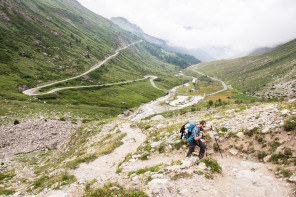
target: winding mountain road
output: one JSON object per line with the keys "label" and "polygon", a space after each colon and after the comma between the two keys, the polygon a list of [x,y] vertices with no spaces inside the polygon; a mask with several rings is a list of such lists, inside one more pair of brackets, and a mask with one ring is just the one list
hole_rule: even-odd
{"label": "winding mountain road", "polygon": [[125,84],[134,82],[144,80],[148,78],[153,78],[149,81],[156,79],[158,77],[154,76],[146,76],[144,77],[139,79],[127,81],[118,82],[114,83],[106,84],[97,85],[81,86],[64,87],[60,88],[56,88],[49,91],[45,93],[31,94],[32,95],[41,95],[53,93],[61,90],[72,89],[82,88],[99,87],[104,87],[116,85]]}
{"label": "winding mountain road", "polygon": [[[143,40],[139,40],[139,41],[132,43],[124,47],[117,49],[114,54],[108,57],[101,62],[100,62],[92,67],[87,71],[79,75],[66,79],[59,81],[55,81],[40,85],[34,88],[28,89],[22,92],[25,94],[30,96],[37,95],[42,95],[51,93],[56,92],[60,90],[68,89],[81,88],[89,87],[104,86],[104,85],[85,86],[66,87],[61,88],[57,88],[48,92],[44,93],[34,93],[37,91],[42,88],[46,87],[60,83],[74,79],[84,76],[100,67],[104,64],[109,60],[118,55],[120,51],[125,49],[138,43],[141,43],[142,41]],[[129,83],[127,82],[118,82],[120,83],[109,84],[105,84],[105,86],[116,85],[116,84]],[[144,79],[139,79],[142,80]]]}
{"label": "winding mountain road", "polygon": [[228,89],[227,85],[224,83],[225,82],[217,78],[213,77],[207,75],[197,71],[194,69],[192,69],[193,71],[199,74],[207,77],[213,80],[221,82],[222,86],[223,84],[223,89],[213,93],[206,95],[208,96],[217,94],[224,91]]}

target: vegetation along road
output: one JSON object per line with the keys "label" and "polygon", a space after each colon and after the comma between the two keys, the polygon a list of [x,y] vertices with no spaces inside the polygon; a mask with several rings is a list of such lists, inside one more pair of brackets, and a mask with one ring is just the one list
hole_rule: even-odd
{"label": "vegetation along road", "polygon": [[221,80],[214,77],[209,76],[195,70],[192,70],[195,72],[199,74],[207,77],[213,80],[215,80],[221,82],[223,86],[223,89],[213,93],[206,95],[208,96],[212,95],[217,94],[224,91],[228,89],[227,85]]}
{"label": "vegetation along road", "polygon": [[[95,70],[104,64],[109,60],[118,55],[120,51],[125,49],[129,47],[138,43],[142,42],[142,40],[135,42],[128,45],[124,47],[117,49],[115,53],[112,55],[108,57],[101,62],[97,64],[92,67],[87,71],[81,74],[74,77],[73,77],[59,81],[55,81],[40,85],[34,88],[28,89],[22,92],[25,94],[30,96],[35,95],[40,95],[52,93],[60,90],[74,88],[92,87],[99,86],[104,86],[104,85],[86,86],[69,87],[57,88],[49,92],[43,93],[36,93],[39,89],[67,81],[81,77]],[[129,82],[119,82],[121,83],[116,83],[116,84],[127,83]],[[106,86],[115,85],[115,84],[106,84]],[[142,78],[141,80],[143,80]]]}

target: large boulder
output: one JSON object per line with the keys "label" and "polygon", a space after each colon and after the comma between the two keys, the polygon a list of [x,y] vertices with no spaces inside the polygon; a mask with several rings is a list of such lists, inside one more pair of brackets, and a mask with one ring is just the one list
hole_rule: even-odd
{"label": "large boulder", "polygon": [[166,125],[164,124],[158,124],[157,127],[158,129],[166,127]]}
{"label": "large boulder", "polygon": [[149,186],[157,184],[167,184],[169,180],[167,179],[154,179],[148,183]]}
{"label": "large boulder", "polygon": [[291,176],[288,180],[292,182],[296,183],[296,175],[292,175],[294,176]]}
{"label": "large boulder", "polygon": [[271,158],[271,155],[269,155],[263,158],[264,163],[268,162]]}
{"label": "large boulder", "polygon": [[229,152],[234,156],[236,156],[238,154],[238,150],[234,149],[230,149]]}
{"label": "large boulder", "polygon": [[242,139],[244,138],[244,133],[243,132],[239,132],[235,135],[238,137]]}
{"label": "large boulder", "polygon": [[270,128],[268,127],[266,127],[260,132],[265,133],[269,132]]}
{"label": "large boulder", "polygon": [[207,168],[206,164],[204,162],[200,162],[198,166],[197,165],[197,170],[202,171],[206,170]]}
{"label": "large boulder", "polygon": [[155,148],[159,147],[162,142],[160,141],[156,142],[151,143],[151,147],[154,148]]}
{"label": "large boulder", "polygon": [[198,157],[190,157],[189,159],[185,160],[182,161],[182,165],[186,167],[184,168],[188,168],[194,165],[195,164],[196,164],[197,159],[198,161]]}
{"label": "large boulder", "polygon": [[283,148],[284,147],[281,146],[277,147],[277,148],[275,152],[277,153],[281,153],[279,152],[283,153]]}
{"label": "large boulder", "polygon": [[157,115],[153,117],[150,119],[156,121],[157,120],[161,120],[166,119],[161,115]]}
{"label": "large boulder", "polygon": [[289,115],[289,110],[287,109],[285,109],[281,111],[281,114],[284,115]]}

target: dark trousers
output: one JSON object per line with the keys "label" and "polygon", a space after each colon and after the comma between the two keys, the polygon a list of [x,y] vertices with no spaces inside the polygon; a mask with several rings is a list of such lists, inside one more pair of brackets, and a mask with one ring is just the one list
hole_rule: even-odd
{"label": "dark trousers", "polygon": [[193,142],[189,141],[189,149],[186,157],[190,157],[196,146],[197,144],[200,148],[199,157],[200,159],[204,157],[205,150],[206,146],[203,142],[200,141],[202,140],[198,140],[196,141],[194,140]]}

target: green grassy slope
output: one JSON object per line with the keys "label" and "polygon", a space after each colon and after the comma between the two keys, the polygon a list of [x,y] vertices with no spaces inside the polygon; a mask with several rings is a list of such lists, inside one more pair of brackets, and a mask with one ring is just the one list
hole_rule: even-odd
{"label": "green grassy slope", "polygon": [[[0,4],[0,102],[3,108],[8,98],[11,107],[15,109],[14,102],[20,107],[22,102],[32,106],[36,105],[36,112],[41,111],[44,106],[48,110],[50,102],[62,111],[63,105],[66,111],[71,111],[74,105],[82,112],[88,112],[92,105],[96,109],[99,117],[117,114],[128,108],[136,107],[143,102],[147,102],[163,95],[162,91],[153,89],[148,81],[136,83],[135,87],[131,84],[120,87],[124,87],[117,95],[116,99],[109,99],[110,95],[104,91],[111,92],[119,87],[99,88],[93,88],[62,91],[54,94],[33,99],[23,94],[22,90],[52,81],[65,79],[82,73],[108,56],[115,53],[116,49],[139,40],[138,37],[122,29],[109,20],[93,13],[82,6],[75,0],[40,0],[17,1],[2,0]],[[68,86],[101,84],[138,79],[146,75],[157,75],[161,80],[159,84],[168,89],[176,85],[182,84],[186,79],[173,76],[188,65],[199,62],[191,56],[169,53],[158,47],[147,42],[143,42],[121,51],[118,55],[107,62],[98,69],[80,78],[55,85],[60,87]],[[126,103],[126,96],[128,91],[131,103],[122,105],[119,103]],[[7,111],[3,110],[0,115],[7,115]],[[139,92],[139,90],[147,90],[147,93]],[[31,113],[28,109],[25,113]]]}
{"label": "green grassy slope", "polygon": [[174,53],[168,52],[158,46],[159,45],[153,44],[149,44],[151,45],[146,45],[145,48],[147,50],[153,55],[157,57],[162,60],[167,62],[178,66],[182,68],[186,68],[190,66],[192,64],[196,64],[201,62],[201,61],[192,56],[178,53]]}
{"label": "green grassy slope", "polygon": [[[107,62],[98,69],[90,73],[86,76],[82,77],[52,86],[40,89],[43,91],[47,91],[56,87],[61,87],[83,85],[91,85],[120,82],[119,81],[133,80],[141,78],[146,75],[155,75],[162,79],[162,83],[166,83],[168,85],[167,89],[172,87],[176,84],[166,79],[175,75],[173,74],[181,70],[180,66],[170,64],[155,56],[149,51],[144,49],[148,46],[152,49],[158,50],[158,48],[146,42],[142,42],[120,52],[119,55]],[[166,55],[166,52],[160,50],[160,55]]]}
{"label": "green grassy slope", "polygon": [[41,83],[65,78],[81,73],[110,54],[114,54],[114,49],[138,39],[134,36],[130,35],[116,27],[110,21],[91,12],[86,10],[75,1],[68,1],[48,0],[42,1],[34,0],[18,2],[5,0],[0,6],[1,11],[5,19],[0,21],[0,56],[1,62],[0,66],[1,80],[1,90],[9,90],[14,89],[17,93],[17,88],[25,85],[31,87]]}
{"label": "green grassy slope", "polygon": [[[290,42],[281,46],[270,52],[257,56],[253,56],[227,60],[223,60],[199,64],[196,66],[198,70],[207,74],[218,77],[222,79],[233,87],[248,94],[267,97],[284,97],[288,96],[291,97],[295,96],[296,55],[296,39]],[[285,91],[280,92],[281,88]]]}
{"label": "green grassy slope", "polygon": [[[109,55],[115,53],[115,49],[140,39],[134,35],[121,29],[111,21],[95,14],[81,6],[76,0],[48,0],[40,1],[36,0],[24,1],[12,1],[4,0],[0,5],[2,21],[0,19],[0,86],[1,90],[0,95],[6,98],[11,98],[21,97],[20,93],[23,88],[35,86],[50,81],[63,79],[80,74]],[[190,56],[168,53],[156,46],[146,43],[133,51],[123,51],[121,56],[117,57],[106,64],[101,70],[89,75],[91,83],[98,83],[101,78],[100,83],[111,82],[133,79],[155,71],[155,73],[169,73],[176,70],[175,66],[182,67],[186,67],[193,63],[197,63],[198,60]],[[112,68],[106,67],[113,64]]]}

